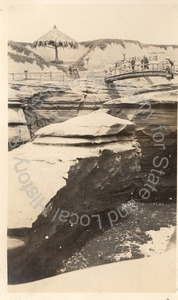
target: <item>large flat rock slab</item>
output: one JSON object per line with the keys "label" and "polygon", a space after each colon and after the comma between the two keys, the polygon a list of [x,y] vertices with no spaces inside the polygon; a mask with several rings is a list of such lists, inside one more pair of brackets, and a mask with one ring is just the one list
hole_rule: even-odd
{"label": "large flat rock slab", "polygon": [[135,126],[131,121],[113,117],[106,113],[106,111],[98,110],[98,111],[91,113],[87,115],[80,116],[66,121],[62,123],[52,124],[40,129],[36,132],[36,136],[48,136],[71,137],[88,136],[92,137],[112,135],[117,134],[124,130],[128,134],[133,134]]}

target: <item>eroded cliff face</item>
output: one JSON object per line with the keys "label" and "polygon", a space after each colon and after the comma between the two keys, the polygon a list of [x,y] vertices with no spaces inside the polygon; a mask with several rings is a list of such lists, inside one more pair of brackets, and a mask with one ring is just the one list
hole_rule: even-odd
{"label": "eroded cliff face", "polygon": [[[108,88],[100,83],[100,85],[96,84],[95,81],[89,80],[86,78],[80,78],[79,81],[71,79],[66,77],[64,82],[60,82],[58,81],[50,83],[38,82],[32,81],[11,83],[9,93],[9,142],[9,149],[12,150],[22,144],[22,140],[26,142],[34,139],[36,130],[50,124],[63,122],[69,119],[73,118],[82,114],[86,115],[91,112],[99,109],[105,101],[113,99],[114,94],[112,90],[112,95],[108,94]],[[118,93],[116,91],[116,98],[118,97]],[[18,111],[22,113],[19,115]]]}
{"label": "eroded cliff face", "polygon": [[[41,142],[33,142],[30,153],[26,144],[22,150],[18,149],[10,152],[10,156],[21,157],[30,161],[33,181],[35,185],[35,178],[40,176],[40,169],[35,167],[36,161],[34,150],[39,154],[41,150],[42,158],[46,152],[46,165],[50,159],[50,153],[52,154],[53,164],[52,168],[54,171],[53,178],[50,178],[52,173],[46,171],[45,179],[46,183],[51,180],[58,181],[56,170],[56,165],[59,160],[63,163],[69,162],[61,175],[66,180],[62,187],[57,189],[52,198],[48,199],[45,212],[41,207],[41,213],[27,234],[28,240],[26,245],[18,249],[10,250],[9,255],[9,282],[24,282],[55,275],[61,267],[64,258],[70,257],[75,250],[85,243],[89,236],[84,239],[82,235],[91,230],[96,229],[96,234],[106,226],[111,226],[111,222],[108,213],[121,207],[121,205],[132,199],[133,190],[135,189],[135,180],[138,176],[141,153],[139,145],[134,137],[134,123],[110,116],[103,112],[98,111],[87,116],[86,122],[75,120],[67,121],[64,129],[65,123],[55,124],[58,127],[53,135],[65,135],[65,130],[69,129],[68,123],[74,122],[70,128],[71,136],[67,138],[66,144],[64,138],[59,146],[54,145],[53,136],[49,136],[50,126],[46,130],[46,136],[44,127],[41,132],[41,140],[44,139],[45,145]],[[26,210],[19,207],[16,210],[22,209],[19,218],[21,214],[21,226],[17,226],[22,228],[26,217]],[[82,144],[78,145],[77,139],[81,140],[83,138],[88,140],[88,145]],[[68,141],[75,138],[76,145],[72,147]],[[101,142],[95,141],[95,135],[99,135]],[[25,200],[23,191],[20,197]],[[12,227],[14,222],[11,218],[10,223]],[[75,131],[80,128],[77,137]],[[99,215],[98,219],[91,215]],[[11,207],[10,203],[14,199],[10,199],[9,206]],[[37,203],[34,198],[31,202]],[[60,250],[60,255],[55,256]],[[87,124],[91,129],[88,131]],[[66,170],[68,174],[63,175]],[[111,140],[106,140],[108,136]],[[21,205],[19,201],[16,205]],[[34,154],[31,156],[31,150]],[[48,194],[43,190],[44,194]],[[30,206],[28,210],[30,214]],[[76,223],[76,215],[78,219]],[[99,228],[99,221],[101,224]]]}
{"label": "eroded cliff face", "polygon": [[[94,71],[90,72],[81,72],[81,78],[78,80],[72,80],[68,78],[63,82],[44,83],[31,81],[32,82],[19,83],[21,82],[11,83],[9,95],[9,116],[11,116],[13,111],[14,118],[9,119],[9,137],[12,141],[12,149],[18,138],[22,139],[26,142],[35,137],[35,133],[38,129],[50,124],[62,122],[77,116],[86,115],[91,112],[102,108],[108,101],[124,97],[127,103],[129,102],[128,95],[128,89],[132,89],[134,91],[144,95],[154,93],[152,100],[160,103],[162,102],[162,98],[165,99],[164,104],[172,103],[169,98],[175,99],[177,91],[177,84],[175,79],[168,83],[167,79],[163,79],[151,78],[152,86],[145,78],[139,79],[135,79],[131,82],[127,80],[120,82],[118,86],[109,86],[104,83],[103,74]],[[134,106],[131,106],[132,102],[131,100],[130,109],[133,108],[133,116],[134,114]],[[17,113],[17,109],[22,111],[22,114]],[[113,102],[113,111],[116,109]],[[112,105],[108,108],[112,109]],[[163,84],[158,83],[163,81]]]}
{"label": "eroded cliff face", "polygon": [[[130,120],[136,124],[135,134],[141,146],[142,153],[141,170],[139,177],[140,182],[139,186],[142,187],[146,184],[149,184],[148,179],[152,169],[155,169],[155,165],[157,165],[157,174],[160,179],[154,178],[155,184],[151,184],[156,190],[148,189],[152,192],[148,200],[149,201],[176,201],[176,171],[177,149],[177,103],[176,99],[177,95],[177,85],[173,84],[167,85],[163,85],[156,85],[147,90],[143,89],[132,95],[129,102],[129,97],[122,98],[110,101],[104,104],[103,106],[108,109],[111,115]],[[138,191],[133,195],[139,198]],[[158,173],[158,169],[163,171],[165,173]]]}

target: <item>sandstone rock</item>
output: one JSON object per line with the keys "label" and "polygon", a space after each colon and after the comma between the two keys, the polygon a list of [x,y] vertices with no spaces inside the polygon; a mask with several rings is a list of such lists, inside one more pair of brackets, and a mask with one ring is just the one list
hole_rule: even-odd
{"label": "sandstone rock", "polygon": [[[104,102],[108,101],[114,97],[116,98],[120,96],[117,91],[111,91],[102,83],[90,82],[85,78],[80,78],[78,82],[66,78],[65,82],[51,81],[53,82],[36,82],[33,80],[28,80],[23,82],[17,81],[10,83],[8,101],[9,105],[19,105],[24,111],[27,109],[31,115],[30,120],[30,131],[31,137],[33,140],[35,132],[39,129],[52,123],[59,123],[78,116],[81,115],[86,115],[93,111],[99,110]],[[34,97],[38,97],[42,101],[40,106],[34,105],[33,100]],[[89,74],[85,74],[86,77]]]}
{"label": "sandstone rock", "polygon": [[22,103],[20,99],[19,99],[10,92],[8,106],[8,146],[9,150],[11,150],[28,141],[31,139],[29,130],[27,126],[27,122],[22,108]]}
{"label": "sandstone rock", "polygon": [[27,124],[23,111],[21,108],[13,107],[15,108],[9,108],[8,111],[8,123],[15,124]]}
{"label": "sandstone rock", "polygon": [[[157,188],[157,192],[153,192],[152,197],[148,200],[153,201],[176,201],[176,173],[177,141],[176,143],[177,135],[177,102],[175,95],[177,92],[175,85],[171,85],[169,92],[168,87],[164,85],[158,88],[161,90],[157,93],[153,92],[141,95],[138,94],[140,100],[142,96],[142,100],[138,103],[134,96],[131,97],[132,101],[127,97],[112,100],[103,104],[103,107],[108,109],[108,112],[113,116],[130,120],[136,124],[135,133],[138,140],[141,146],[143,156],[141,162],[141,171],[139,175],[140,188],[145,184],[149,175],[150,171],[153,167],[153,159],[158,155],[160,158],[167,157],[169,161],[168,167],[164,170],[165,174],[161,176]],[[163,141],[156,146],[153,137],[154,132],[161,132],[163,133]],[[149,111],[149,106],[141,107],[144,103],[144,98],[150,107]],[[152,119],[147,118],[150,112],[153,112]],[[139,188],[134,196],[139,198]],[[166,129],[160,130],[160,125],[165,126]]]}
{"label": "sandstone rock", "polygon": [[132,141],[133,137],[131,136],[122,136],[113,135],[109,136],[104,136],[92,138],[71,138],[59,137],[47,136],[37,137],[33,142],[33,144],[48,145],[91,145],[99,144],[116,142],[116,141],[120,142],[125,141]]}
{"label": "sandstone rock", "polygon": [[49,125],[37,131],[36,134],[38,136],[57,136],[61,137],[66,136],[66,137],[89,136],[101,136],[118,134],[120,132],[124,130],[128,134],[132,134],[134,130],[134,124],[127,120],[126,122],[124,119],[115,118],[109,115],[102,111],[97,111],[84,116],[80,116],[67,121],[62,123]]}
{"label": "sandstone rock", "polygon": [[20,145],[25,143],[31,140],[30,134],[28,129],[27,126],[28,125],[18,124],[9,124],[8,127],[8,144],[9,150],[12,150]]}
{"label": "sandstone rock", "polygon": [[[9,200],[8,204],[9,208],[9,220],[8,225],[10,228],[25,227],[30,227],[40,213],[42,212],[43,208],[39,206],[34,209],[34,205],[30,205],[31,201],[26,192],[21,189],[23,185],[20,180],[20,173],[16,172],[16,166],[20,161],[19,168],[21,170],[26,169],[25,173],[29,174],[28,184],[31,180],[34,186],[38,189],[39,194],[41,193],[44,197],[43,204],[44,206],[49,202],[51,198],[55,196],[56,192],[66,185],[66,175],[73,165],[77,164],[80,170],[79,160],[83,160],[90,161],[93,156],[93,161],[99,159],[103,151],[109,151],[110,155],[117,156],[120,161],[120,156],[124,158],[127,153],[129,158],[132,152],[135,159],[135,163],[133,157],[133,166],[132,165],[132,161],[130,161],[131,174],[133,169],[133,174],[139,170],[139,160],[140,154],[137,143],[133,141],[120,141],[98,145],[92,147],[66,146],[54,146],[50,144],[41,146],[30,143],[26,144],[22,149],[18,148],[9,153],[9,176],[11,184],[9,186]],[[14,202],[14,194],[16,199]],[[96,178],[96,184],[98,184]],[[23,161],[23,159],[28,161]]]}
{"label": "sandstone rock", "polygon": [[[135,179],[138,175],[140,168],[139,163],[141,155],[139,144],[138,144],[133,137],[132,141],[119,141],[86,147],[78,146],[63,146],[43,145],[28,143],[22,149],[18,148],[9,153],[9,175],[8,228],[13,228],[32,227],[28,234],[28,243],[23,247],[9,251],[9,278],[10,282],[24,282],[55,275],[63,259],[65,252],[65,257],[70,256],[74,250],[76,243],[82,244],[82,234],[86,231],[87,227],[81,225],[79,221],[75,226],[71,226],[69,220],[62,222],[59,218],[55,216],[58,209],[77,214],[81,218],[83,214],[91,218],[91,215],[100,214],[102,221],[104,214],[131,199],[131,195],[135,187]],[[38,200],[34,201],[27,194],[20,181],[25,168],[30,177],[26,185],[32,181],[34,187],[38,188],[38,193],[45,198],[42,203],[46,208],[46,213],[42,213],[43,209],[41,206],[35,207]],[[23,161],[19,166],[15,165],[22,158],[30,162]],[[41,260],[48,262],[49,268],[46,267],[46,263],[41,263]],[[99,227],[96,219],[91,223],[95,222],[94,226]],[[62,251],[59,257],[55,258],[58,251]]]}

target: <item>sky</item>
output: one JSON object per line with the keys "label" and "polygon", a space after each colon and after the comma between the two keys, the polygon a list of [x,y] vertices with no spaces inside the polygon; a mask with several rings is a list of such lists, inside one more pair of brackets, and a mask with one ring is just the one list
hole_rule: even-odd
{"label": "sky", "polygon": [[168,3],[170,4],[144,4],[145,2],[141,4],[111,4],[99,3],[91,4],[87,3],[81,3],[54,4],[11,4],[8,8],[8,39],[21,42],[32,42],[46,33],[56,25],[59,30],[65,33],[78,42],[105,38],[124,39],[138,40],[143,43],[164,44],[178,44],[178,4]]}

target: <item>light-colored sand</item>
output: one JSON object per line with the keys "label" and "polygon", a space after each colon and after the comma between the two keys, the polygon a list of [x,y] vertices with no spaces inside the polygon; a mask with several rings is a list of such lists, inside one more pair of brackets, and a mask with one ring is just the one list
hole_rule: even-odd
{"label": "light-colored sand", "polygon": [[146,232],[146,234],[150,236],[153,239],[142,245],[140,247],[141,252],[143,253],[145,257],[148,257],[153,255],[160,254],[165,252],[169,244],[170,238],[175,230],[175,227],[173,226],[166,228],[160,228],[160,230],[159,231],[151,230]]}
{"label": "light-colored sand", "polygon": [[60,275],[30,283],[18,285],[9,286],[9,292],[87,292],[128,292],[142,293],[146,292],[153,293],[161,292],[159,293],[175,292],[175,277],[176,275],[175,270],[176,252],[174,248],[163,254],[156,255],[152,257],[109,264],[90,268]]}

